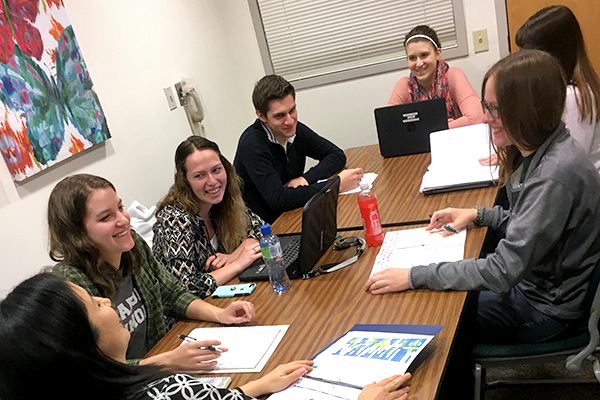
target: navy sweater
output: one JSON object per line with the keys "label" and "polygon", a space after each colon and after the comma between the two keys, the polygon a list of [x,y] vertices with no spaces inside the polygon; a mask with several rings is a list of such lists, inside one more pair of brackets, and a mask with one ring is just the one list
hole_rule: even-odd
{"label": "navy sweater", "polygon": [[[272,223],[283,212],[303,206],[325,184],[316,182],[327,178],[344,168],[346,160],[344,152],[331,142],[317,134],[301,122],[297,123],[296,136],[292,144],[288,145],[287,154],[282,146],[270,141],[261,122],[258,118],[254,123],[245,130],[239,140],[234,162],[237,172],[243,181],[243,197],[248,207],[267,222]],[[283,185],[290,180],[302,176],[304,177],[310,185],[294,188],[287,188]],[[305,172],[306,156],[320,161],[318,164]]]}

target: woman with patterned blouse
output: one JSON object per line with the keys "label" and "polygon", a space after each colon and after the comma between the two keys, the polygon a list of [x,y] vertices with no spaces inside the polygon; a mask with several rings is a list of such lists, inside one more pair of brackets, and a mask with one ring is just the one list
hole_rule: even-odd
{"label": "woman with patterned blouse", "polygon": [[241,195],[240,182],[234,167],[221,153],[217,144],[205,138],[197,136],[191,136],[178,146],[175,155],[175,181],[164,198],[159,202],[154,226],[153,251],[157,259],[191,292],[202,298],[211,294],[216,288],[236,276],[261,256],[258,237],[263,220],[246,207]]}
{"label": "woman with patterned blouse", "polygon": [[[264,376],[234,389],[218,389],[189,375],[169,372],[156,366],[132,366],[124,363],[130,332],[122,326],[108,299],[90,296],[84,289],[49,273],[42,273],[26,280],[17,286],[0,304],[0,397],[5,400],[54,398],[69,399],[176,400],[208,399],[215,400],[241,400],[283,390],[312,369],[313,361],[303,360],[283,364]],[[360,400],[379,399],[407,399],[409,387],[399,388],[410,378],[410,374],[391,376],[379,382],[366,385],[359,397]],[[198,341],[204,346],[215,344],[215,340]]]}

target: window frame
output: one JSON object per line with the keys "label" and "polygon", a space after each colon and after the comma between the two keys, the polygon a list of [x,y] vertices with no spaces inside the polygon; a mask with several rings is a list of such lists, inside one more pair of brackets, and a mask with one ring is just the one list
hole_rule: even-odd
{"label": "window frame", "polygon": [[[370,65],[366,65],[340,71],[327,73],[312,77],[297,79],[287,79],[298,89],[309,88],[333,83],[346,81],[403,69],[408,67],[406,55],[404,55],[399,58],[394,60],[382,62]],[[450,59],[468,56],[468,43],[465,18],[462,0],[449,0],[452,4],[454,12],[454,22],[457,43],[455,47],[446,49],[443,48],[443,53],[444,59]],[[263,64],[267,75],[275,73],[262,20],[258,3],[259,0],[248,0],[253,23]]]}

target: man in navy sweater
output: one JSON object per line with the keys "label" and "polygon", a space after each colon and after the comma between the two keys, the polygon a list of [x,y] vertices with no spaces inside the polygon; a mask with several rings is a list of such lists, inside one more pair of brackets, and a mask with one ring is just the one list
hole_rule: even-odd
{"label": "man in navy sweater", "polygon": [[[255,85],[252,97],[258,119],[244,131],[239,140],[234,162],[237,172],[243,181],[243,197],[248,207],[263,218],[266,222],[271,223],[283,212],[303,206],[324,184],[323,180],[343,169],[347,158],[342,150],[298,121],[294,87],[282,77],[275,75],[266,75]],[[361,168],[340,171],[340,192],[351,190],[359,185],[363,172]],[[317,159],[319,163],[305,172],[306,157]]]}

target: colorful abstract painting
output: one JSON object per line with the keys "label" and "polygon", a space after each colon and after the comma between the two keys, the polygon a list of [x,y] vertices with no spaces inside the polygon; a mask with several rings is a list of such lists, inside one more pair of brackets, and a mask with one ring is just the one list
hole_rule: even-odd
{"label": "colorful abstract painting", "polygon": [[0,111],[0,151],[14,180],[21,181],[69,157],[110,138],[104,114],[93,88],[92,82],[64,7],[62,0],[1,0],[0,27],[0,99],[4,107]]}

